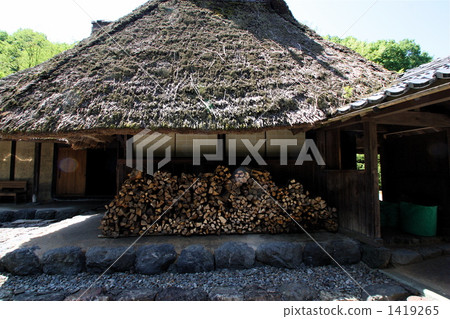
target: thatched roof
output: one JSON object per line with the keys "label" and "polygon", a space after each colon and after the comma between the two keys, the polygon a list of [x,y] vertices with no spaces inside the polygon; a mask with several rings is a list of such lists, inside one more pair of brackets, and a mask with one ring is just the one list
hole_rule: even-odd
{"label": "thatched roof", "polygon": [[[337,108],[368,93],[378,90],[394,78],[393,74],[344,47],[328,42],[294,19],[283,0],[261,0],[254,2],[245,2],[189,0],[153,0],[82,41],[75,47],[36,67],[19,72],[0,80],[0,134],[4,137],[27,135],[31,137],[57,136],[89,131],[102,134],[147,128],[164,131],[209,131],[256,130],[271,127],[301,127],[323,119]],[[351,87],[352,95],[344,97]]]}

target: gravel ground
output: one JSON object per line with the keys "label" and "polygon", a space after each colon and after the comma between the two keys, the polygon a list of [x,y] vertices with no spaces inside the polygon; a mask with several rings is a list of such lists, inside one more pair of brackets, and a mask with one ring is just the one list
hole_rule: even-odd
{"label": "gravel ground", "polygon": [[[93,287],[102,288],[105,293],[134,289],[149,288],[165,288],[173,286],[183,288],[203,288],[208,294],[214,287],[233,287],[238,292],[245,292],[248,287],[258,287],[270,292],[275,291],[283,284],[288,282],[301,281],[320,292],[320,300],[362,300],[361,289],[339,268],[334,266],[310,267],[303,266],[297,269],[283,269],[266,266],[245,270],[222,270],[206,273],[189,274],[167,273],[151,276],[128,273],[116,273],[103,276]],[[63,292],[69,295],[87,289],[99,276],[83,273],[75,276],[47,275],[29,276],[25,277],[2,274],[0,278],[0,299],[7,300],[13,296],[24,292],[39,294],[53,292]],[[371,270],[362,263],[344,267],[362,287],[373,284],[398,284],[376,270]]]}
{"label": "gravel ground", "polygon": [[[213,289],[219,287],[228,287],[240,294],[257,287],[269,292],[276,292],[279,287],[286,283],[300,282],[320,292],[318,300],[363,300],[360,287],[356,284],[339,268],[335,266],[309,267],[303,265],[296,269],[286,269],[263,266],[246,270],[220,270],[208,273],[184,274],[169,272],[153,276],[130,273],[117,273],[105,275],[95,283],[94,288],[102,288],[103,294],[112,295],[122,291],[151,288],[164,289],[169,287],[192,288],[201,288],[208,293]],[[20,276],[15,276],[5,273],[0,273],[0,300],[10,300],[22,294],[36,294],[61,293],[66,296],[86,290],[99,276],[83,273],[71,276],[56,275]],[[36,223],[29,221],[19,224],[5,224],[0,226],[0,256],[19,247],[31,239],[51,233],[84,220],[87,216],[78,216],[55,224],[44,221]],[[370,269],[362,263],[344,267],[362,287],[375,284],[399,284],[377,271]]]}

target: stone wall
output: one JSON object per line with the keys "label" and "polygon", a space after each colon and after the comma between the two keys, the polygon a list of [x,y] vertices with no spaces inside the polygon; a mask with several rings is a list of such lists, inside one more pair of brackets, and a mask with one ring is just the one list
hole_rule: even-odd
{"label": "stone wall", "polygon": [[[8,253],[0,259],[0,266],[10,273],[18,275],[32,275],[40,273],[74,275],[84,271],[91,273],[102,273],[107,270],[111,272],[120,272],[133,271],[137,273],[148,275],[154,275],[169,271],[173,271],[181,273],[192,273],[207,272],[222,269],[249,269],[264,265],[275,267],[293,269],[299,268],[303,264],[307,266],[323,266],[333,264],[332,258],[341,265],[347,265],[359,263],[361,259],[360,244],[352,239],[340,239],[320,242],[321,248],[314,242],[301,243],[283,242],[269,242],[260,244],[256,249],[243,242],[226,242],[212,252],[202,245],[192,245],[183,249],[179,255],[172,244],[151,244],[128,250],[124,247],[92,247],[84,251],[78,247],[63,247],[46,251],[40,260],[31,248],[21,248]],[[321,247],[325,248],[330,254],[324,253]]]}

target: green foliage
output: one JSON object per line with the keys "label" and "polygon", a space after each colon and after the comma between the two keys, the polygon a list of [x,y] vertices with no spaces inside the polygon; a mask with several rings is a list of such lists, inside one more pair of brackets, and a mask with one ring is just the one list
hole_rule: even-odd
{"label": "green foliage", "polygon": [[344,90],[343,97],[346,99],[350,99],[353,95],[353,88],[349,86],[346,86],[342,89]]}
{"label": "green foliage", "polygon": [[[365,170],[365,163],[364,154],[356,154],[356,160],[357,170]],[[378,165],[378,169],[377,167],[378,172],[379,186],[381,190],[382,184],[381,171],[381,167],[380,154],[377,155]]]}
{"label": "green foliage", "polygon": [[432,57],[426,52],[421,51],[420,45],[416,44],[414,40],[406,39],[397,42],[393,40],[379,40],[375,42],[367,42],[359,40],[353,37],[340,38],[327,36],[326,39],[333,42],[343,45],[357,52],[367,59],[379,64],[389,70],[400,72],[410,69],[431,61]]}
{"label": "green foliage", "polygon": [[21,29],[11,35],[4,31],[0,31],[0,78],[21,70],[35,66],[72,47],[73,45],[62,43],[51,43],[44,34],[28,29]]}
{"label": "green foliage", "polygon": [[357,154],[356,156],[357,166],[357,170],[365,170],[365,167],[364,154]]}
{"label": "green foliage", "polygon": [[0,41],[5,41],[8,37],[8,33],[3,31],[0,31]]}

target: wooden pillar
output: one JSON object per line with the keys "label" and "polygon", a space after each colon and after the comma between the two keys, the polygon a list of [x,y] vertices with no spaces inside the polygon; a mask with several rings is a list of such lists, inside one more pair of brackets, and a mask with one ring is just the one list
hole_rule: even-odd
{"label": "wooden pillar", "polygon": [[387,171],[388,173],[388,157],[387,148],[386,144],[388,143],[386,139],[383,139],[379,141],[380,147],[380,154],[381,176],[381,180],[382,186],[381,190],[383,191],[383,200],[387,200],[385,198],[386,194],[389,198],[389,177]]}
{"label": "wooden pillar", "polygon": [[326,165],[328,169],[334,169],[338,170],[342,168],[341,162],[341,158],[340,135],[340,129],[339,128],[326,131],[326,150],[325,159]]}
{"label": "wooden pillar", "polygon": [[447,142],[448,154],[449,170],[449,175],[450,173],[450,128],[447,128]]}
{"label": "wooden pillar", "polygon": [[326,171],[328,163],[327,160],[327,155],[326,132],[323,130],[318,130],[315,134],[315,141],[319,151],[321,155],[325,161],[326,166],[319,166],[313,165],[312,180],[312,184],[318,186],[315,186],[317,193],[324,195],[327,194]]}
{"label": "wooden pillar", "polygon": [[379,187],[378,180],[378,161],[377,157],[378,153],[377,140],[377,126],[375,122],[369,121],[364,122],[364,143],[365,161],[366,183],[366,204],[367,208],[365,221],[368,234],[366,235],[376,238],[381,238],[380,223]]}
{"label": "wooden pillar", "polygon": [[41,154],[41,150],[42,144],[40,143],[35,143],[34,169],[33,182],[32,202],[37,202],[39,191],[40,172]]}
{"label": "wooden pillar", "polygon": [[326,140],[325,131],[321,130],[318,130],[315,135],[315,142],[318,149],[323,158],[326,158]]}
{"label": "wooden pillar", "polygon": [[124,169],[126,157],[126,147],[127,135],[117,135],[117,145],[116,166],[116,194],[118,194],[123,182],[125,178],[124,176],[125,174]]}
{"label": "wooden pillar", "polygon": [[15,178],[15,171],[16,153],[16,141],[12,141],[11,144],[11,149],[10,166],[10,181],[13,181]]}

